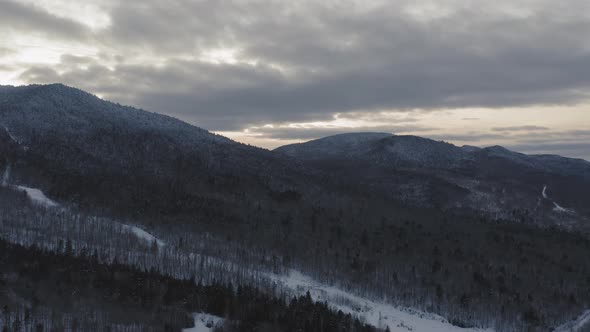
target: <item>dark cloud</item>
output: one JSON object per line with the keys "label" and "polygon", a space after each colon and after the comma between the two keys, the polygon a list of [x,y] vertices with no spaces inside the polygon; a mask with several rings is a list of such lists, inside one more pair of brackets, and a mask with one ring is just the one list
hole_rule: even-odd
{"label": "dark cloud", "polygon": [[[576,1],[576,5],[562,6],[552,0],[521,4],[527,15],[520,15],[511,2],[502,1],[476,6],[461,5],[461,1],[442,4],[429,1],[363,2],[193,1],[142,1],[121,1],[109,10],[110,25],[88,37],[108,56],[91,59],[80,59],[65,55],[57,68],[29,68],[20,79],[37,83],[58,81],[83,88],[121,102],[172,115],[213,130],[233,130],[266,123],[327,120],[335,113],[356,114],[389,110],[400,110],[475,107],[501,107],[549,104],[573,104],[586,101],[590,90],[590,50],[584,41],[590,37],[590,22],[583,9],[590,9],[587,1]],[[27,16],[22,15],[27,25],[67,32],[73,29],[72,22],[62,20],[29,8]],[[202,52],[212,49],[233,49],[235,58],[227,63],[209,63],[202,61]],[[422,2],[441,7],[437,12],[440,17],[428,20],[408,14],[407,8]]]}
{"label": "dark cloud", "polygon": [[37,33],[52,38],[56,38],[75,39],[88,42],[91,35],[89,29],[85,26],[72,20],[67,19],[55,16],[35,6],[27,5],[11,0],[2,0],[0,3],[0,31],[16,31],[20,33]]}

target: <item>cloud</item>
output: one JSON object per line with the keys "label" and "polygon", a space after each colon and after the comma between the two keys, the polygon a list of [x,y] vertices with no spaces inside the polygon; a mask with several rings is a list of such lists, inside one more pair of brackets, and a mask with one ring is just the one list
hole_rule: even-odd
{"label": "cloud", "polygon": [[505,136],[500,134],[485,133],[467,132],[469,133],[457,134],[426,134],[425,137],[435,140],[450,141],[468,142],[471,144],[477,144],[482,141],[489,141],[487,140],[497,141],[501,140],[505,138]]}
{"label": "cloud", "polygon": [[521,126],[517,126],[501,127],[496,127],[492,128],[492,131],[505,132],[510,132],[531,131],[545,131],[549,130],[549,128],[541,126],[529,125],[525,125]]}
{"label": "cloud", "polygon": [[488,133],[470,132],[463,134],[432,134],[426,133],[425,136],[436,140],[450,141],[459,145],[466,144],[471,144],[480,146],[484,146],[500,144],[512,150],[530,154],[554,154],[577,158],[585,159],[590,161],[590,130],[574,130],[554,131],[543,129],[538,131],[522,131],[508,136],[501,132]]}
{"label": "cloud", "polygon": [[10,48],[4,47],[0,47],[0,57],[3,56],[10,55],[16,53],[16,51]]}
{"label": "cloud", "polygon": [[338,134],[354,132],[380,132],[398,134],[434,131],[436,129],[422,126],[402,125],[385,125],[383,126],[373,126],[345,127],[310,127],[306,128],[286,127],[262,127],[249,129],[249,134],[255,135],[261,138],[291,140],[309,140]]}
{"label": "cloud", "polygon": [[578,143],[546,143],[541,145],[539,144],[515,144],[507,145],[509,149],[525,152],[529,154],[550,154],[566,156],[576,158],[585,159],[586,161],[590,161],[590,143],[584,142],[580,142]]}
{"label": "cloud", "polygon": [[21,34],[33,33],[43,35],[52,38],[73,39],[90,41],[90,31],[83,25],[72,20],[55,16],[40,8],[10,0],[4,0],[0,2],[0,31],[12,31]]}
{"label": "cloud", "polygon": [[501,0],[475,6],[471,1],[454,0],[441,3],[437,1],[309,1],[285,2],[260,0],[250,1],[166,1],[108,1],[109,26],[90,33],[73,21],[56,17],[38,9],[7,2],[13,13],[20,11],[21,22],[9,30],[41,30],[87,42],[98,49],[99,55],[81,58],[73,52],[64,52],[59,63],[51,66],[27,65],[19,79],[29,83],[61,82],[83,88],[116,101],[171,115],[215,131],[239,130],[268,123],[303,122],[328,120],[337,112],[358,118],[385,110],[407,112],[417,108],[427,112],[441,109],[482,107],[495,108],[538,105],[573,105],[587,100],[590,89],[590,47],[581,34],[590,30],[589,3],[584,0],[573,0],[566,5],[547,0],[515,3]]}

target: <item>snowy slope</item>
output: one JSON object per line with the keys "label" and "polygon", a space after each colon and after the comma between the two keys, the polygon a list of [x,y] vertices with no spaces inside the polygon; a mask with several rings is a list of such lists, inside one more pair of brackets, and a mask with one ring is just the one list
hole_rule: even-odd
{"label": "snowy slope", "polygon": [[183,332],[209,332],[213,331],[215,327],[223,323],[223,318],[216,316],[203,313],[193,313],[195,327],[183,329]]}
{"label": "snowy slope", "polygon": [[543,198],[548,199],[547,193],[546,192],[547,188],[546,184],[543,188],[542,193]]}
{"label": "snowy slope", "polygon": [[122,228],[138,237],[138,238],[147,241],[145,242],[153,243],[154,241],[157,243],[158,247],[162,247],[165,246],[165,242],[157,238],[153,235],[142,229],[136,226],[131,225],[121,224]]}
{"label": "snowy slope", "polygon": [[[35,188],[19,185],[13,186],[9,184],[10,176],[10,165],[5,170],[2,179],[2,186],[9,186],[25,192],[31,201],[38,205],[51,208],[60,206],[59,204],[46,196],[42,190]],[[121,224],[122,229],[151,244],[155,241],[159,248],[165,246],[165,242],[157,238],[153,235],[139,227],[133,225]]]}
{"label": "snowy slope", "polygon": [[[565,208],[561,206],[556,202],[554,201],[550,201],[552,202],[554,206],[553,210],[556,212],[562,213],[575,214],[575,211],[572,209]],[[546,184],[543,188],[542,193],[542,197],[545,199],[550,200],[547,194],[547,188]]]}
{"label": "snowy slope", "polygon": [[49,207],[55,207],[59,206],[59,204],[48,198],[40,189],[34,188],[19,185],[15,187],[26,192],[28,197],[35,203],[36,203],[42,206]]}
{"label": "snowy slope", "polygon": [[389,327],[392,332],[406,332],[410,331],[431,332],[462,332],[485,331],[480,329],[467,329],[453,326],[443,317],[411,309],[399,308],[392,305],[375,301],[355,295],[331,286],[320,283],[297,271],[291,270],[288,275],[280,275],[272,274],[270,277],[290,290],[295,294],[302,295],[309,291],[313,300],[327,302],[333,309],[348,313],[363,319],[369,324],[381,328]]}
{"label": "snowy slope", "polygon": [[579,332],[583,331],[584,328],[590,328],[590,310],[587,310],[581,314],[577,319],[571,322],[569,322],[555,329],[554,332]]}
{"label": "snowy slope", "polygon": [[319,157],[323,158],[327,156],[337,157],[343,154],[349,157],[364,153],[369,145],[376,141],[392,136],[392,134],[384,133],[375,133],[368,132],[364,133],[352,133],[335,135],[303,143],[297,143],[280,147],[275,150],[292,157],[298,158],[302,156],[313,159]]}
{"label": "snowy slope", "polygon": [[11,169],[12,169],[10,165],[7,165],[4,171],[2,176],[1,185],[5,187],[9,186],[25,192],[31,201],[39,205],[46,207],[57,207],[60,205],[54,201],[50,199],[44,194],[42,190],[35,188],[20,185],[12,186],[10,183]]}

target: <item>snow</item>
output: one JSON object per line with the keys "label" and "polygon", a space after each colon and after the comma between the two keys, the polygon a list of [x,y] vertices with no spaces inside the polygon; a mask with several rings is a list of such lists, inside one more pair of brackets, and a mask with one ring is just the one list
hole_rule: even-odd
{"label": "snow", "polygon": [[10,132],[8,128],[5,125],[4,128],[6,132],[12,141],[13,141],[18,144],[21,144],[20,140]]}
{"label": "snow", "polygon": [[[57,207],[60,205],[54,201],[50,199],[39,189],[20,185],[17,185],[13,187],[20,190],[25,191],[30,200],[39,205],[46,207]],[[7,165],[3,173],[2,178],[1,185],[5,187],[12,187],[9,182],[11,173],[11,165]]]}
{"label": "snow", "polygon": [[165,246],[165,242],[157,238],[153,235],[142,229],[136,226],[132,225],[130,225],[122,224],[122,228],[130,232],[139,238],[146,241],[150,243],[156,242],[159,248]]}
{"label": "snow", "polygon": [[187,328],[182,330],[184,332],[212,332],[216,326],[222,324],[224,319],[220,317],[208,314],[202,313],[193,313],[194,321],[195,326],[191,328]]}
{"label": "snow", "polygon": [[546,193],[547,188],[546,184],[543,188],[542,193],[543,198],[548,199],[548,197]]}
{"label": "snow", "polygon": [[575,213],[572,209],[568,209],[561,206],[555,202],[553,202],[554,206],[554,208],[553,210],[557,212],[568,213]]}
{"label": "snow", "polygon": [[2,179],[2,186],[7,186],[9,182],[11,171],[11,166],[9,165],[8,164],[3,174]]}
{"label": "snow", "polygon": [[10,139],[17,144],[22,146],[25,150],[25,151],[29,150],[29,148],[23,144],[21,140],[16,137],[5,125],[4,128]]}
{"label": "snow", "polygon": [[576,332],[580,331],[581,332],[583,328],[590,326],[590,310],[587,310],[584,312],[575,320],[564,324],[555,329],[554,332]]}
{"label": "snow", "polygon": [[19,185],[15,187],[26,192],[28,197],[35,203],[36,203],[42,206],[49,207],[56,207],[60,205],[47,197],[40,189],[34,188]]}
{"label": "snow", "polygon": [[387,133],[359,132],[361,133],[351,133],[339,134],[301,143],[292,144],[279,147],[275,151],[283,153],[292,157],[305,155],[313,158],[331,156],[339,156],[343,154],[348,156],[352,156],[361,154],[369,148],[375,142],[384,138],[391,137],[393,134]]}
{"label": "snow", "polygon": [[389,327],[392,332],[404,332],[413,331],[428,332],[432,331],[443,332],[462,332],[485,331],[481,329],[467,329],[454,326],[441,316],[407,308],[400,308],[393,305],[372,300],[355,295],[332,286],[323,284],[295,270],[291,270],[288,275],[270,275],[271,278],[291,290],[296,294],[302,295],[309,291],[313,300],[325,302],[335,310],[340,310],[345,313],[349,313],[362,319],[367,323],[379,328]]}
{"label": "snow", "polygon": [[[575,214],[575,211],[571,209],[565,208],[561,206],[556,202],[554,201],[550,201],[552,202],[554,206],[553,211],[561,213],[564,213]],[[543,198],[545,199],[549,199],[549,198],[546,191],[547,190],[547,186],[546,185],[543,187],[542,194]]]}

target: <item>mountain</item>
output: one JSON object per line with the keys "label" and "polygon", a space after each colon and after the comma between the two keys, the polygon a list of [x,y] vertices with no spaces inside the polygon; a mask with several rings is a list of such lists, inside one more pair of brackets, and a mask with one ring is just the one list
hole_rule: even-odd
{"label": "mountain", "polygon": [[584,160],[567,158],[551,155],[527,155],[511,151],[499,146],[480,148],[468,146],[460,147],[447,143],[414,136],[399,136],[383,133],[351,133],[332,136],[298,144],[293,144],[277,148],[276,151],[299,161],[307,167],[320,169],[334,177],[351,181],[370,188],[375,188],[393,198],[419,206],[435,206],[445,209],[467,209],[482,212],[495,219],[526,220],[545,225],[565,225],[569,227],[587,227],[590,208],[584,198],[590,196],[590,163]]}
{"label": "mountain", "polygon": [[92,206],[118,214],[162,219],[188,218],[209,213],[216,206],[222,206],[229,219],[233,213],[242,213],[248,204],[273,204],[283,200],[297,199],[297,187],[311,187],[304,179],[302,171],[270,151],[241,144],[170,117],[108,102],[80,90],[59,84],[0,88],[0,147],[4,152],[0,161],[4,170],[10,165],[12,181],[39,188],[56,200],[82,206]]}

